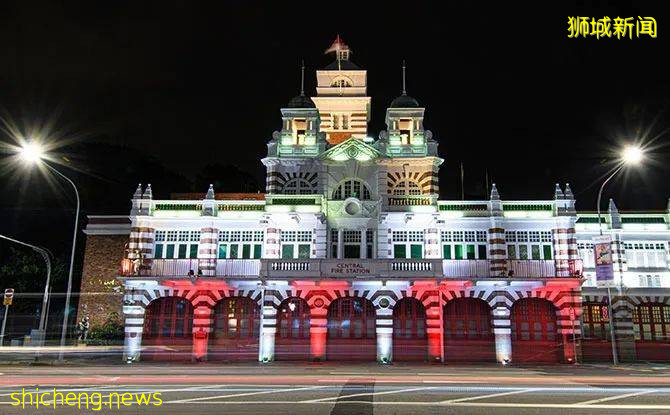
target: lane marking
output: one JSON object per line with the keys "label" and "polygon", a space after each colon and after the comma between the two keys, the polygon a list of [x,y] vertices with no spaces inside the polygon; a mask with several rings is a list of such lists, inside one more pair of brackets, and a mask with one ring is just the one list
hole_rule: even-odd
{"label": "lane marking", "polygon": [[226,398],[248,396],[264,394],[273,393],[286,392],[301,391],[317,389],[324,388],[328,386],[312,386],[310,387],[298,388],[294,388],[266,390],[258,392],[241,393],[229,395],[222,395],[202,397],[179,400],[171,401],[165,401],[164,404],[171,403],[185,403],[198,402],[222,398]]}
{"label": "lane marking", "polygon": [[574,405],[587,405],[596,404],[602,402],[610,401],[614,400],[627,398],[630,397],[639,396],[652,393],[657,392],[656,390],[646,390],[648,391],[643,391],[613,396],[592,400],[580,402]]}
{"label": "lane marking", "polygon": [[496,393],[492,394],[482,395],[471,397],[467,397],[442,401],[438,403],[442,404],[447,404],[464,402],[468,401],[484,399],[505,396],[525,393],[535,391],[542,390],[542,388],[528,388],[524,389],[506,392]]}
{"label": "lane marking", "polygon": [[392,394],[399,393],[410,392],[414,391],[423,390],[434,389],[431,387],[419,387],[415,388],[403,389],[396,390],[375,392],[361,393],[340,396],[324,398],[310,400],[298,401],[301,403],[311,403],[324,402],[334,400],[338,400],[346,398],[354,397],[367,396],[371,395],[372,396]]}

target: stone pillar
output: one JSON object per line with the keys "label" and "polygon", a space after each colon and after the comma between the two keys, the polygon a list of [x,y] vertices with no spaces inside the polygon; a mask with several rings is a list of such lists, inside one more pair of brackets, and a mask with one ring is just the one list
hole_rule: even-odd
{"label": "stone pillar", "polygon": [[424,258],[441,258],[439,231],[437,228],[427,228],[424,232]]}
{"label": "stone pillar", "polygon": [[202,361],[207,359],[209,334],[211,330],[213,310],[209,304],[204,305],[199,305],[194,308],[193,325],[193,358],[197,361]]}
{"label": "stone pillar", "polygon": [[269,227],[266,228],[264,245],[265,245],[265,253],[264,258],[280,258],[281,253],[280,250],[280,238],[281,230],[277,228]]}
{"label": "stone pillar", "polygon": [[435,304],[427,308],[426,311],[427,321],[426,319],[428,342],[428,358],[430,362],[444,362],[444,358],[443,353],[444,347],[443,343],[444,339],[443,316],[443,309],[441,305],[441,301],[434,301]]}
{"label": "stone pillar", "polygon": [[381,303],[385,301],[386,307],[384,307],[380,303],[376,309],[376,334],[377,356],[377,362],[387,364],[392,361],[393,345],[393,309],[388,306],[388,300],[384,297],[379,301]]}
{"label": "stone pillar", "polygon": [[512,361],[511,323],[510,318],[510,309],[506,306],[499,306],[492,310],[493,315],[492,316],[493,329],[495,340],[496,360],[500,363],[506,364]]}
{"label": "stone pillar", "polygon": [[619,360],[621,362],[634,362],[637,358],[633,326],[633,309],[634,305],[629,302],[626,296],[623,295],[620,287],[611,289],[614,320],[615,337]]}
{"label": "stone pillar", "polygon": [[337,258],[341,260],[344,256],[344,248],[343,233],[343,229],[339,228],[337,231],[338,238],[337,241]]}
{"label": "stone pillar", "polygon": [[[198,267],[203,276],[216,276],[216,266],[218,243],[217,245],[218,237],[218,229],[209,227],[205,227],[201,229],[198,251]],[[197,273],[198,270],[193,270]]]}
{"label": "stone pillar", "polygon": [[[581,307],[571,306],[566,304],[566,306],[557,311],[558,336],[561,336],[561,342],[563,346],[563,363],[573,364],[577,362],[577,357],[579,354],[576,342],[572,341],[580,336],[580,323],[579,316],[581,313]],[[570,302],[574,304],[575,296]]]}
{"label": "stone pillar", "polygon": [[276,327],[276,316],[277,310],[274,305],[274,292],[266,289],[264,298],[262,300],[262,323],[259,341],[259,361],[265,363],[274,361]]}
{"label": "stone pillar", "polygon": [[372,233],[373,237],[372,244],[372,258],[376,259],[377,257],[378,259],[377,248],[378,250],[377,242],[378,235],[377,237],[377,229],[373,228]]}
{"label": "stone pillar", "polygon": [[328,310],[323,299],[317,297],[310,306],[310,359],[316,361],[322,361],[326,359],[327,333],[327,312]]}
{"label": "stone pillar", "polygon": [[363,228],[360,232],[361,237],[360,244],[360,258],[362,259],[366,259],[367,257],[367,229]]}
{"label": "stone pillar", "polygon": [[131,228],[128,247],[127,257],[132,260],[137,259],[141,254],[142,260],[140,267],[140,273],[144,270],[150,270],[153,255],[155,239],[155,229],[150,227],[143,226],[137,222]]}
{"label": "stone pillar", "polygon": [[141,292],[136,294],[132,288],[126,287],[126,294],[124,297],[124,303],[123,310],[125,327],[124,328],[124,354],[123,358],[125,362],[130,363],[139,361],[140,357],[145,310],[145,308],[141,300],[142,297]]}

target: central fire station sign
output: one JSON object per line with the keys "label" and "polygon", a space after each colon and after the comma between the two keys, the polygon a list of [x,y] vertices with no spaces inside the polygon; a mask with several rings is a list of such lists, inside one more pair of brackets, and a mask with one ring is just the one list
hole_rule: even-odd
{"label": "central fire station sign", "polygon": [[373,272],[371,268],[361,263],[353,262],[343,262],[339,263],[331,264],[330,268],[329,273],[335,275],[350,275],[348,276],[357,275],[371,275]]}

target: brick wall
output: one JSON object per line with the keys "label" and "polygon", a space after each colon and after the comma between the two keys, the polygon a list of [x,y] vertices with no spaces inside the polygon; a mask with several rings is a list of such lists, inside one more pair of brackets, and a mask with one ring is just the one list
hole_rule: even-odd
{"label": "brick wall", "polygon": [[119,318],[123,319],[122,308],[122,299],[123,293],[121,283],[115,279],[120,269],[121,260],[124,254],[124,246],[128,241],[128,235],[87,235],[80,291],[81,292],[77,316],[77,323],[83,318],[85,308],[87,309],[91,328],[103,324],[112,312],[118,313]]}

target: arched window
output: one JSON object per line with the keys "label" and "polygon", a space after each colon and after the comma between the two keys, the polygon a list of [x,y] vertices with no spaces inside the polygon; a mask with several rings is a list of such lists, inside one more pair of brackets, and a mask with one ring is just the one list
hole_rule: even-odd
{"label": "arched window", "polygon": [[393,188],[392,193],[394,196],[415,195],[422,195],[421,189],[417,182],[413,180],[406,179],[398,182]]}
{"label": "arched window", "polygon": [[333,200],[343,200],[350,197],[354,197],[358,198],[362,200],[368,200],[371,198],[370,191],[367,185],[363,181],[355,179],[347,179],[339,184],[333,194]]}
{"label": "arched window", "polygon": [[315,193],[313,188],[309,182],[303,179],[298,178],[294,178],[285,183],[282,189],[281,193],[286,194],[295,194],[302,195],[311,194]]}
{"label": "arched window", "polygon": [[183,298],[175,297],[164,297],[151,302],[146,310],[144,321],[143,334],[144,339],[172,339],[185,338],[190,339],[192,334],[193,307],[190,302]]}
{"label": "arched window", "polygon": [[350,81],[346,79],[342,78],[337,78],[339,79],[335,79],[331,84],[331,87],[341,87],[339,88],[351,87],[352,85]]}

